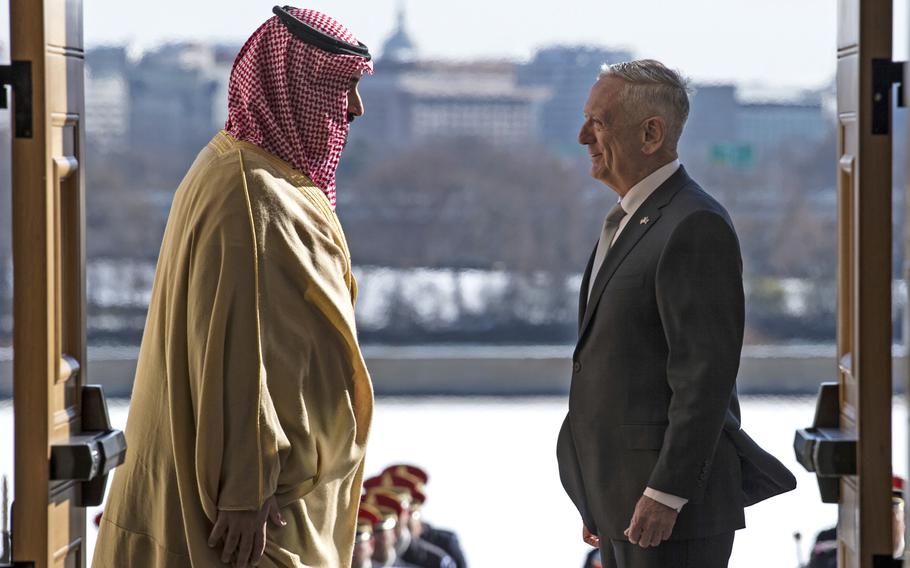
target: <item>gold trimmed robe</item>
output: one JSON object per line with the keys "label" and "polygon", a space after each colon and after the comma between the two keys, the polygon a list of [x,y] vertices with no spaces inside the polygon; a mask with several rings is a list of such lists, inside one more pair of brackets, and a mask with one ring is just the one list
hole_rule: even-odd
{"label": "gold trimmed robe", "polygon": [[176,192],[164,236],[139,358],[126,431],[128,448],[126,461],[114,474],[92,563],[95,568],[218,566],[220,549],[206,546],[218,510],[257,510],[274,493],[288,526],[269,525],[263,567],[333,567],[350,565],[363,471],[364,452],[372,413],[372,386],[357,342],[353,306],[357,291],[343,229],[324,194],[308,178],[267,151],[221,132],[200,153]]}

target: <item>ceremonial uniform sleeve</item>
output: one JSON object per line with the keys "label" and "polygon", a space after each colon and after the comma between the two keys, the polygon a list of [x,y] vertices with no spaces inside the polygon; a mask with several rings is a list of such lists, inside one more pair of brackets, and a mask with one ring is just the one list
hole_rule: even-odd
{"label": "ceremonial uniform sleeve", "polygon": [[235,189],[226,190],[206,206],[205,218],[195,230],[187,283],[187,346],[191,387],[196,424],[196,474],[202,503],[207,515],[214,520],[218,510],[259,510],[267,498],[274,494],[283,457],[290,445],[279,423],[267,385],[260,330],[258,253],[246,184]]}
{"label": "ceremonial uniform sleeve", "polygon": [[729,406],[738,370],[744,328],[744,302],[741,260],[738,241],[732,228],[723,216],[710,211],[700,211],[690,215],[679,224],[668,241],[658,265],[656,283],[658,308],[668,347],[667,380],[672,393],[668,413],[669,423],[657,463],[647,484],[650,488],[695,502],[700,501],[711,469],[711,464]]}

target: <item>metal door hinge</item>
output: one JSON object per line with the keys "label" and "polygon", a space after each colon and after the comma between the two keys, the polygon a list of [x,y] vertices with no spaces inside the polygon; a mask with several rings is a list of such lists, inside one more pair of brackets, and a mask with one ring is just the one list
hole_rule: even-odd
{"label": "metal door hinge", "polygon": [[33,134],[33,114],[31,61],[12,61],[10,65],[0,66],[0,108],[8,108],[8,100],[5,86],[8,85],[12,87],[14,98],[14,135],[19,138],[31,138]]}
{"label": "metal door hinge", "polygon": [[891,119],[891,92],[893,85],[898,84],[897,106],[905,107],[904,94],[904,72],[905,62],[897,62],[887,59],[872,59],[873,98],[872,121],[872,134],[881,135],[889,134]]}

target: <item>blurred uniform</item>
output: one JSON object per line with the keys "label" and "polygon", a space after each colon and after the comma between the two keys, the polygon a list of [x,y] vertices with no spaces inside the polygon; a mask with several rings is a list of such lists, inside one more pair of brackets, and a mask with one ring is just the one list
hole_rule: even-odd
{"label": "blurred uniform", "polygon": [[351,567],[354,568],[373,568],[372,558],[375,548],[374,533],[374,526],[378,526],[380,531],[383,520],[380,513],[375,507],[367,504],[361,503],[358,513],[358,521],[355,536],[355,542]]}
{"label": "blurred uniform", "polygon": [[412,538],[408,546],[401,555],[403,560],[421,568],[457,568],[454,560],[440,548],[421,539]]}
{"label": "blurred uniform", "polygon": [[807,568],[837,568],[837,532],[836,528],[832,528],[820,532],[817,537],[811,553],[809,563]]}
{"label": "blurred uniform", "polygon": [[368,490],[362,499],[361,507],[375,507],[379,512],[383,522],[379,525],[380,531],[374,524],[375,544],[375,550],[373,556],[373,566],[405,568],[420,568],[401,558],[398,550],[400,546],[400,539],[403,533],[399,523],[403,510],[401,503],[389,496],[381,493],[377,493],[373,490]]}
{"label": "blurred uniform", "polygon": [[593,549],[587,556],[583,568],[603,568],[603,564],[601,560],[601,553],[599,549]]}
{"label": "blurred uniform", "polygon": [[[419,530],[419,539],[440,548],[454,561],[456,568],[467,568],[467,562],[456,532],[435,527],[425,522],[421,514],[418,518]],[[421,507],[425,501],[425,493],[424,488],[430,479],[427,472],[421,468],[408,464],[397,464],[387,467],[380,478],[387,479],[393,484],[397,483],[401,484],[401,480],[408,480],[412,486],[416,488],[419,493],[415,498]]]}
{"label": "blurred uniform", "polygon": [[467,563],[458,538],[457,534],[450,530],[440,529],[426,523],[422,521],[423,531],[421,535],[421,539],[426,542],[434,545],[447,553],[454,561],[456,568],[467,568]]}
{"label": "blurred uniform", "polygon": [[[837,551],[838,545],[837,528],[833,527],[819,533],[813,546],[807,568],[838,568]],[[892,483],[893,531],[893,558],[901,558],[904,553],[904,501],[903,494],[904,480],[898,476],[893,476]]]}
{"label": "blurred uniform", "polygon": [[893,534],[893,558],[903,558],[905,551],[905,537],[906,527],[905,522],[904,479],[895,475],[892,479]]}
{"label": "blurred uniform", "polygon": [[[419,538],[412,533],[411,528],[419,517],[419,510],[415,510],[410,490],[402,486],[383,485],[367,488],[368,502],[371,498],[375,503],[395,508],[398,514],[398,522],[396,554],[398,558],[410,564],[423,568],[456,568],[454,560],[440,548]],[[386,476],[384,483],[390,483],[392,476]],[[411,517],[416,514],[416,518]]]}

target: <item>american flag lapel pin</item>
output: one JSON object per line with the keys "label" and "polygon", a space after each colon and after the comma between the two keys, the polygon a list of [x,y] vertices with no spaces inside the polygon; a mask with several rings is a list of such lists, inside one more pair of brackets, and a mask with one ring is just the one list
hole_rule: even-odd
{"label": "american flag lapel pin", "polygon": [[644,225],[648,224],[650,220],[648,216],[646,216],[640,219],[640,225]]}

